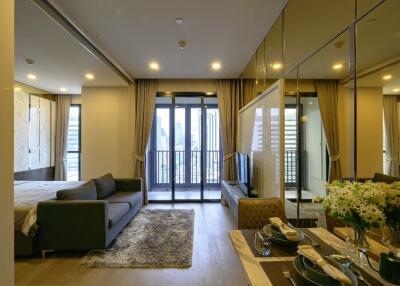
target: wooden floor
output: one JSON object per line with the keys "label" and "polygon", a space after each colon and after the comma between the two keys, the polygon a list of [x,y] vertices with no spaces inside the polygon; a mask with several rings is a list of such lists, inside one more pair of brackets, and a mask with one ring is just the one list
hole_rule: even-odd
{"label": "wooden floor", "polygon": [[245,286],[247,282],[238,258],[228,236],[228,231],[234,228],[234,221],[230,210],[217,203],[205,203],[201,204],[159,204],[149,205],[148,208],[182,208],[195,210],[195,224],[193,258],[193,266],[188,269],[109,269],[102,268],[88,269],[77,266],[82,255],[68,255],[54,254],[46,259],[18,259],[15,264],[16,285],[71,285],[78,286],[82,285],[111,286],[148,286],[153,285],[184,286],[207,285],[214,286],[225,285],[234,286],[238,285]]}

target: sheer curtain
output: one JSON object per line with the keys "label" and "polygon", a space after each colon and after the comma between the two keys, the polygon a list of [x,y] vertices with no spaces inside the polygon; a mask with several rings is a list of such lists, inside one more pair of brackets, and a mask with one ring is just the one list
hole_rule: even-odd
{"label": "sheer curtain", "polygon": [[338,180],[342,179],[341,165],[340,160],[339,148],[339,144],[338,115],[338,84],[336,80],[317,80],[315,84],[318,100],[321,116],[328,147],[330,165],[329,166],[329,174],[328,181]]}
{"label": "sheer curtain", "polygon": [[134,112],[135,116],[134,121],[133,156],[133,174],[135,178],[143,178],[143,204],[147,204],[148,202],[145,160],[145,155],[152,124],[153,116],[156,100],[156,96],[158,84],[157,80],[136,80],[135,83],[134,94]]}
{"label": "sheer curtain", "polygon": [[399,176],[399,153],[400,151],[398,117],[398,111],[397,107],[398,97],[397,95],[384,95],[383,99],[384,119],[385,136],[386,144],[386,167],[385,174],[393,176]]}
{"label": "sheer curtain", "polygon": [[72,97],[69,95],[58,95],[56,103],[56,121],[55,144],[55,181],[62,181],[67,180],[67,149],[68,131],[69,115]]}

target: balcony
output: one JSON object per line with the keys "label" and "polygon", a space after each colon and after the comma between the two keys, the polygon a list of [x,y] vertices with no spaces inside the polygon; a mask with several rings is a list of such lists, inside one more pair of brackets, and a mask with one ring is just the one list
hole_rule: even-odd
{"label": "balcony", "polygon": [[[200,185],[201,181],[201,151],[175,151],[175,182],[177,186],[188,186],[186,187]],[[171,184],[170,155],[170,151],[152,151],[151,154],[155,163],[153,167],[153,186],[165,186]],[[205,186],[216,186],[220,184],[220,178],[222,163],[222,156],[221,152],[217,150],[218,151],[206,151],[204,155],[204,177],[205,181],[204,182]]]}

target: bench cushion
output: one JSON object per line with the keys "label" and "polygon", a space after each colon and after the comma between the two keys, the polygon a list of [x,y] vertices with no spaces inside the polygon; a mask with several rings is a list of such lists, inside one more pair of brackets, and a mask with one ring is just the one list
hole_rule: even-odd
{"label": "bench cushion", "polygon": [[130,208],[129,203],[111,203],[110,202],[108,211],[109,219],[109,228],[111,228],[116,225],[117,225],[124,215],[128,213]]}
{"label": "bench cushion", "polygon": [[126,191],[122,192],[116,192],[104,199],[110,202],[108,203],[129,203],[130,208],[132,208],[136,203],[141,201],[141,199],[140,192],[131,192]]}
{"label": "bench cushion", "polygon": [[69,189],[59,190],[56,194],[57,200],[95,200],[97,199],[97,195],[95,183],[91,180],[77,187]]}
{"label": "bench cushion", "polygon": [[96,186],[97,192],[97,199],[103,199],[115,192],[116,188],[114,179],[112,175],[111,174],[107,174],[103,176],[94,180]]}

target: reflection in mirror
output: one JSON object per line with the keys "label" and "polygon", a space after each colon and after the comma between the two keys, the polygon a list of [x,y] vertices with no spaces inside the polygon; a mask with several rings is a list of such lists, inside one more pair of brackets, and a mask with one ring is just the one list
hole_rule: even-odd
{"label": "reflection in mirror", "polygon": [[266,37],[264,54],[266,59],[265,63],[265,67],[267,86],[270,86],[273,82],[282,77],[283,72],[284,68],[283,61],[283,18],[282,13],[274,24],[269,32]]}
{"label": "reflection in mirror", "polygon": [[357,67],[358,71],[357,90],[357,178],[372,178],[376,172],[382,172],[394,176],[399,176],[399,125],[400,65],[400,21],[393,21],[400,8],[400,1],[388,0],[379,6],[357,24]]}
{"label": "reflection in mirror", "polygon": [[354,1],[350,0],[322,1],[306,0],[289,1],[285,9],[285,67],[286,71],[290,71],[301,61],[347,27],[354,19]]}

